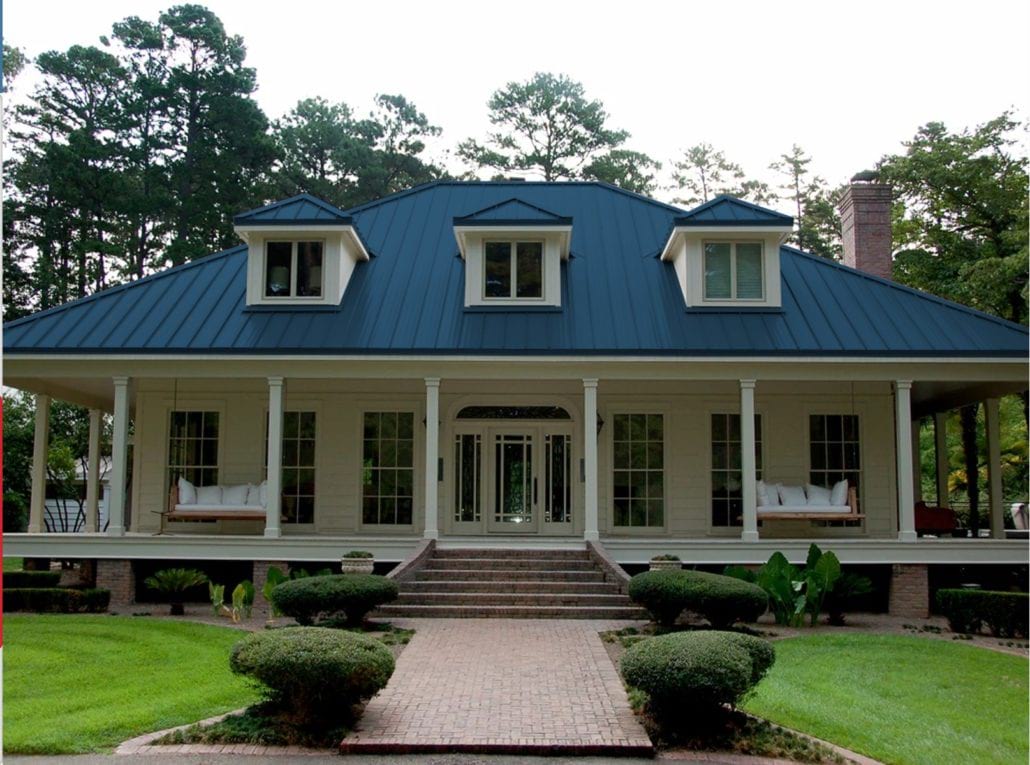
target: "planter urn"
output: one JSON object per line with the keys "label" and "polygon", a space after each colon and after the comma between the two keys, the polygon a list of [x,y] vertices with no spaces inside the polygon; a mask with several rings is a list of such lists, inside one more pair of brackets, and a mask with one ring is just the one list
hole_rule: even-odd
{"label": "planter urn", "polygon": [[358,574],[371,574],[374,570],[374,558],[341,558],[341,570],[343,574],[357,573]]}
{"label": "planter urn", "polygon": [[678,560],[660,560],[652,559],[649,563],[651,571],[678,570],[682,568],[682,561]]}

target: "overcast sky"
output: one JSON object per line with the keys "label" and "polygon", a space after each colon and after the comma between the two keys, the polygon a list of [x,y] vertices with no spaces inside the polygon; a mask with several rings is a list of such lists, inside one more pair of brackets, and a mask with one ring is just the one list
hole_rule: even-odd
{"label": "overcast sky", "polygon": [[[436,154],[488,129],[485,103],[495,88],[538,71],[563,72],[584,83],[589,96],[604,101],[613,125],[631,132],[630,146],[669,164],[683,149],[700,141],[712,142],[753,176],[774,180],[766,166],[795,141],[814,157],[813,168],[834,184],[899,148],[926,121],[939,120],[954,128],[978,124],[1013,106],[1027,116],[1030,4],[1023,0],[792,2],[583,2],[520,0],[508,3],[466,2],[371,2],[208,0],[231,33],[243,35],[260,85],[255,97],[271,119],[283,114],[300,98],[318,95],[366,112],[375,93],[402,93],[444,130]],[[44,50],[93,43],[118,19],[132,14],[153,20],[172,0],[7,0],[3,4],[5,41],[35,55]],[[23,93],[31,87],[31,74],[16,84]]]}

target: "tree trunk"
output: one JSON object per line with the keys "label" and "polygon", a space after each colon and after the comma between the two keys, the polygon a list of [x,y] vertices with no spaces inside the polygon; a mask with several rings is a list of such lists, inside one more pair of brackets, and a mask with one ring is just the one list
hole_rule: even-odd
{"label": "tree trunk", "polygon": [[978,536],[980,527],[979,518],[979,458],[977,444],[977,415],[980,404],[973,404],[960,408],[961,435],[964,455],[968,499],[969,503],[969,525],[974,537]]}

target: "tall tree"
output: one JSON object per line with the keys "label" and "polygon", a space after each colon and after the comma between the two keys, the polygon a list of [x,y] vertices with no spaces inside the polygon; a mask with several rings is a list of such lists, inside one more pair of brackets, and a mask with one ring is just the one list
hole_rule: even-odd
{"label": "tall tree", "polygon": [[497,129],[487,135],[484,145],[470,138],[458,146],[458,155],[474,166],[502,171],[528,171],[540,173],[546,181],[580,178],[584,168],[606,153],[621,146],[630,135],[625,131],[608,127],[608,115],[601,101],[587,99],[583,85],[564,75],[538,73],[525,82],[510,82],[493,94],[488,103],[490,123]]}
{"label": "tall tree", "polygon": [[727,194],[762,205],[767,205],[776,201],[776,196],[765,183],[756,179],[747,179],[741,166],[728,160],[723,152],[705,141],[687,149],[679,160],[673,164],[673,177],[679,196],[674,200],[679,204],[695,206],[709,201],[716,196]]}
{"label": "tall tree", "polygon": [[657,173],[661,168],[661,163],[640,152],[624,149],[613,149],[593,161],[583,169],[582,175],[586,179],[602,181],[636,193],[648,195],[657,189]]}
{"label": "tall tree", "polygon": [[[8,110],[4,110],[0,116],[5,143],[3,148],[5,169],[2,180],[3,225],[2,229],[3,251],[2,267],[3,271],[3,312],[5,320],[15,319],[28,312],[28,307],[32,301],[32,280],[22,228],[18,223],[21,208],[16,202],[16,188],[13,182],[16,166],[10,157],[9,134],[10,119]],[[11,92],[18,77],[28,62],[26,55],[18,48],[3,44],[3,87],[6,94]]]}
{"label": "tall tree", "polygon": [[769,168],[780,174],[782,181],[780,187],[784,193],[783,198],[790,200],[795,211],[795,231],[792,237],[793,243],[800,249],[829,258],[840,258],[840,223],[837,211],[841,189],[830,190],[824,179],[813,173],[809,167],[812,159],[799,145],[794,144],[789,153],[782,154],[779,159],[771,164]]}

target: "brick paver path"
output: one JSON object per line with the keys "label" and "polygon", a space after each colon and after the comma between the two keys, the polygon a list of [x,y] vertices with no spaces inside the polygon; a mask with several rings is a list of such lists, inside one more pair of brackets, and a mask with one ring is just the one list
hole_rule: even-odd
{"label": "brick paver path", "polygon": [[388,686],[369,703],[357,727],[341,744],[342,752],[488,752],[572,754],[645,754],[651,751],[650,741],[630,708],[623,686],[597,632],[622,623],[567,619],[537,620],[493,619],[412,619],[417,633],[401,655]]}

